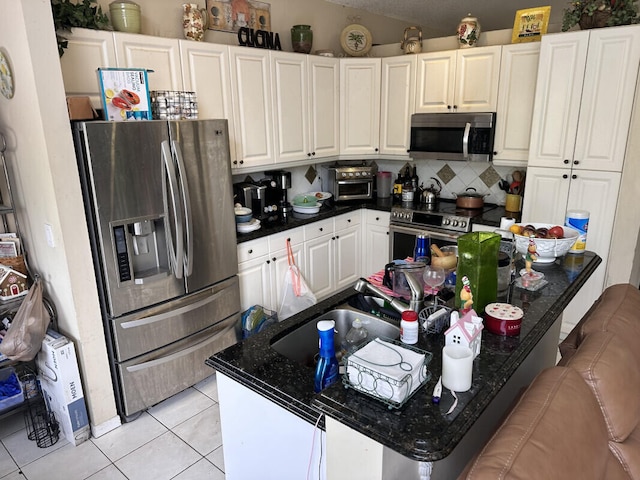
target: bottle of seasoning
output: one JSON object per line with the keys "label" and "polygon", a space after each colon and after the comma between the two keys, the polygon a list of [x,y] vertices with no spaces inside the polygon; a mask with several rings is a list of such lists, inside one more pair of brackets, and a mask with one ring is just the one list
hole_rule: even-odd
{"label": "bottle of seasoning", "polygon": [[393,186],[393,198],[394,202],[399,203],[402,199],[402,195],[403,181],[400,173],[398,173],[398,176]]}
{"label": "bottle of seasoning", "polygon": [[402,188],[402,203],[408,206],[413,204],[414,198],[414,193],[415,191],[411,180],[411,176],[405,177],[405,182]]}
{"label": "bottle of seasoning", "polygon": [[400,326],[401,330],[400,335],[401,341],[406,344],[413,344],[417,343],[418,339],[418,314],[414,311],[410,310],[402,313]]}

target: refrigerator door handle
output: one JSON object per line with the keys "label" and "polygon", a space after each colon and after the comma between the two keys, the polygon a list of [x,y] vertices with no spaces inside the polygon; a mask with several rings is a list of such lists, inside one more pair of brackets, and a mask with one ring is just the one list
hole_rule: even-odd
{"label": "refrigerator door handle", "polygon": [[193,269],[193,261],[192,257],[193,247],[193,225],[190,201],[190,197],[185,165],[179,142],[172,141],[172,149],[175,155],[176,161],[178,168],[178,176],[182,193],[182,200],[184,207],[184,211],[185,215],[184,222],[186,232],[186,244],[183,256],[184,273],[186,277],[191,276]]}
{"label": "refrigerator door handle", "polygon": [[[167,235],[169,250],[169,257],[175,277],[178,278],[183,278],[183,252],[184,248],[183,243],[183,229],[182,210],[177,203],[179,194],[177,190],[177,179],[170,146],[168,141],[164,140],[161,144],[161,149],[166,177],[163,181],[163,195],[165,211],[168,218],[172,217],[168,213],[168,198],[170,195],[171,205],[174,214],[175,230],[176,234],[175,245],[172,237],[170,228],[167,229]],[[169,196],[167,193],[167,180],[169,184]]]}

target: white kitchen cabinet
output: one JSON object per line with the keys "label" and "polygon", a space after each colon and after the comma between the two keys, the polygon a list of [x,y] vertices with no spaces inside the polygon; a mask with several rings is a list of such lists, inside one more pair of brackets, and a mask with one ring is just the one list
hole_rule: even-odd
{"label": "white kitchen cabinet", "polygon": [[583,169],[620,172],[623,166],[640,57],[640,29],[636,26],[606,28],[544,36],[542,41],[532,128],[529,165],[544,167],[571,167]]}
{"label": "white kitchen cabinet", "polygon": [[[621,173],[590,170],[579,170],[539,167],[529,167],[527,171],[526,194],[522,216],[523,222],[528,223],[538,222],[564,225],[567,210],[587,210],[590,214],[586,248],[598,254],[602,259],[601,265],[564,311],[562,330],[567,333],[586,312],[601,293],[605,285],[605,277],[613,227],[620,183]],[[564,260],[573,262],[573,258]]]}
{"label": "white kitchen cabinet", "polygon": [[272,164],[275,162],[274,147],[273,113],[271,99],[271,74],[269,58],[269,52],[265,50],[233,46],[229,47],[234,108],[236,144],[236,152],[237,160],[232,161],[232,169],[245,168]]}
{"label": "white kitchen cabinet", "polygon": [[340,155],[377,155],[379,151],[381,71],[381,58],[345,58],[340,60]]}
{"label": "white kitchen cabinet", "polygon": [[311,156],[315,158],[324,158],[338,155],[340,146],[339,140],[340,130],[340,59],[313,55],[307,57],[309,73],[309,103]]}
{"label": "white kitchen cabinet", "polygon": [[489,46],[469,49],[421,54],[417,56],[416,107],[415,113],[478,112],[487,112],[496,111],[500,70],[501,46]]}
{"label": "white kitchen cabinet", "polygon": [[362,248],[361,213],[360,210],[317,222],[303,227],[305,236],[304,248],[305,268],[306,278],[313,293],[320,300],[329,296],[337,291],[354,284],[361,275],[361,252]]}
{"label": "white kitchen cabinet", "polygon": [[267,237],[238,244],[238,273],[241,303],[241,310],[244,311],[254,305],[260,305],[266,308],[277,312],[282,300],[284,276],[288,269],[288,259],[286,247],[286,240],[290,239],[292,250],[296,264],[302,271],[304,262],[302,245],[303,233],[301,227]]}
{"label": "white kitchen cabinet", "polygon": [[236,151],[235,123],[233,113],[232,93],[229,58],[229,46],[204,42],[199,42],[179,40],[182,65],[182,78],[185,91],[195,91],[198,104],[198,119],[228,119],[229,139],[231,161],[237,160]]}
{"label": "white kitchen cabinet", "polygon": [[89,96],[92,106],[97,109],[102,109],[99,85],[96,70],[101,67],[116,67],[115,45],[112,32],[108,31],[77,28],[74,28],[71,34],[64,34],[68,41],[68,46],[60,60],[65,91],[68,96]]}
{"label": "white kitchen cabinet", "polygon": [[417,55],[406,55],[393,57],[382,58],[381,97],[380,140],[380,153],[386,155],[400,155],[408,158],[408,151],[410,144],[410,136],[411,116],[414,112],[415,106],[415,92]]}
{"label": "white kitchen cabinet", "polygon": [[304,160],[311,156],[308,99],[309,94],[307,56],[295,53],[272,51],[270,55],[272,78],[272,90],[275,137],[275,162],[281,162]]}
{"label": "white kitchen cabinet", "polygon": [[493,165],[527,166],[529,155],[529,150],[536,86],[540,48],[540,42],[503,45],[500,69],[494,148]]}
{"label": "white kitchen cabinet", "polygon": [[363,262],[363,276],[367,277],[382,270],[386,264],[391,261],[389,247],[389,229],[390,213],[382,211],[364,209],[363,235],[364,237]]}
{"label": "white kitchen cabinet", "polygon": [[115,32],[114,36],[117,66],[123,68],[141,68],[154,70],[148,74],[149,90],[162,90],[179,91],[184,90],[182,79],[182,69],[179,40],[175,39],[127,33]]}

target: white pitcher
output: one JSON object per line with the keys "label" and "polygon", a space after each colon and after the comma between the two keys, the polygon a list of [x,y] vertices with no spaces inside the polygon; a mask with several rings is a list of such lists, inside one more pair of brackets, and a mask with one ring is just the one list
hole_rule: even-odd
{"label": "white pitcher", "polygon": [[208,14],[206,9],[199,9],[197,4],[183,4],[183,25],[185,38],[190,40],[201,41],[204,39],[204,34],[208,24]]}

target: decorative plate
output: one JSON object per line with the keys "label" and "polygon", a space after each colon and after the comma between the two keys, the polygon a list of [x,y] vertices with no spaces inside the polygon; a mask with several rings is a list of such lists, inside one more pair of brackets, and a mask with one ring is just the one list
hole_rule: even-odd
{"label": "decorative plate", "polygon": [[12,99],[14,92],[14,84],[12,76],[12,71],[7,57],[4,52],[0,49],[0,93],[8,99]]}
{"label": "decorative plate", "polygon": [[361,25],[357,24],[351,24],[344,28],[341,34],[341,46],[346,53],[351,56],[364,56],[369,52],[372,46],[372,36],[368,29]]}

